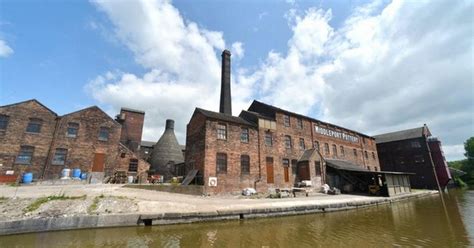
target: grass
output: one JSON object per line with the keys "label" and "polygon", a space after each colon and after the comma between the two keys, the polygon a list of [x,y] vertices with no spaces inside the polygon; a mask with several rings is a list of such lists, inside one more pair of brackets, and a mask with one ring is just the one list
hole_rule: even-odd
{"label": "grass", "polygon": [[9,199],[8,197],[1,196],[0,198],[0,202],[5,201]]}
{"label": "grass", "polygon": [[90,214],[95,211],[97,210],[100,199],[104,198],[105,197],[102,193],[100,196],[96,196],[93,201],[93,203],[89,206],[88,211],[89,215]]}
{"label": "grass", "polygon": [[42,197],[37,199],[25,208],[24,210],[25,214],[27,212],[31,212],[37,210],[41,205],[50,201],[61,200],[70,200],[85,199],[86,197],[86,195],[80,196],[67,196],[64,194],[60,194],[62,195],[54,195],[46,197]]}

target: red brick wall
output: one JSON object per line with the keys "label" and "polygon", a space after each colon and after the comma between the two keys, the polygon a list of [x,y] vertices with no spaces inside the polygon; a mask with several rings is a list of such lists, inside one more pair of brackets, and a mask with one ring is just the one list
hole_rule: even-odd
{"label": "red brick wall", "polygon": [[[6,131],[0,131],[0,163],[4,165],[0,167],[0,173],[3,174],[7,170],[14,170],[18,173],[27,172],[32,172],[35,179],[41,177],[46,160],[47,160],[49,148],[51,143],[56,121],[56,115],[35,101],[27,101],[22,103],[8,106],[0,107],[0,113],[9,116],[9,122]],[[27,165],[19,164],[15,164],[15,160],[20,151],[20,145],[28,145],[34,147],[34,151],[31,164]],[[43,120],[40,133],[27,133],[26,130],[30,118],[38,118]]]}
{"label": "red brick wall", "polygon": [[187,126],[186,137],[186,145],[185,156],[186,172],[195,169],[199,170],[200,175],[199,173],[198,177],[202,177],[204,170],[204,163],[206,140],[206,120],[204,116],[199,113],[195,113],[191,119]]}
{"label": "red brick wall", "polygon": [[144,121],[144,114],[142,113],[135,112],[122,109],[120,112],[121,116],[123,114],[125,115],[125,119],[122,124],[122,128],[120,141],[130,149],[133,151],[136,151],[141,142],[142,138],[142,133]]}

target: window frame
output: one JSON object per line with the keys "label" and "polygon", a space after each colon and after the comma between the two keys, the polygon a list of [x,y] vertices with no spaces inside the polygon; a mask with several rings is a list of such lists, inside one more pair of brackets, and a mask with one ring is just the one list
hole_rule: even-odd
{"label": "window frame", "polygon": [[[26,128],[26,130],[25,132],[34,134],[37,133],[37,134],[41,133],[41,129],[43,124],[43,120],[39,118],[30,118]],[[37,130],[33,128],[36,127],[37,127]]]}
{"label": "window frame", "polygon": [[297,118],[297,126],[299,129],[303,129],[303,127],[304,127],[302,118]]}
{"label": "window frame", "polygon": [[324,143],[324,154],[326,155],[330,155],[329,144],[328,143]]}
{"label": "window frame", "polygon": [[[52,158],[51,163],[53,165],[65,165],[66,163],[68,151],[68,149],[64,148],[56,148]],[[61,157],[61,155],[63,159],[62,162],[59,160],[56,159],[59,157]],[[62,154],[59,154],[57,153],[61,151],[65,153]]]}
{"label": "window frame", "polygon": [[241,129],[240,141],[243,143],[249,143],[249,132],[250,132],[249,128],[243,127]]}
{"label": "window frame", "polygon": [[292,149],[292,140],[290,135],[286,135],[284,136],[284,140],[285,148],[288,149]]}
{"label": "window frame", "polygon": [[305,150],[306,149],[305,146],[304,138],[299,138],[299,146],[301,150]]}
{"label": "window frame", "polygon": [[217,123],[216,130],[217,139],[220,140],[227,140],[227,125],[224,123]]}
{"label": "window frame", "polygon": [[[109,127],[105,127],[103,126],[99,128],[98,139],[100,141],[108,141],[110,137],[110,129]],[[107,137],[104,137],[101,135],[105,133],[104,131],[106,131],[106,136]]]}
{"label": "window frame", "polygon": [[286,114],[284,114],[284,126],[286,127],[290,127],[291,125],[290,116]]}
{"label": "window frame", "polygon": [[337,147],[337,145],[336,144],[332,144],[333,157],[334,156],[338,156]]}
{"label": "window frame", "polygon": [[[66,129],[66,137],[71,138],[77,138],[78,134],[78,129],[79,131],[80,124],[76,122],[68,122],[68,125]],[[75,133],[71,134],[70,131],[71,130],[75,130]]]}
{"label": "window frame", "polygon": [[[227,172],[227,154],[225,153],[216,153],[216,174],[226,174]],[[221,165],[220,162],[223,162]]]}
{"label": "window frame", "polygon": [[313,143],[313,147],[318,151],[320,151],[320,145],[318,141],[314,141]]}
{"label": "window frame", "polygon": [[266,131],[265,134],[265,145],[269,147],[272,147],[273,145],[273,136],[272,132],[268,131]]}
{"label": "window frame", "polygon": [[[135,158],[133,158],[129,159],[128,173],[129,172],[138,172],[138,168],[139,160]],[[133,168],[136,170],[131,170]],[[134,165],[134,167],[131,166]]]}
{"label": "window frame", "polygon": [[250,156],[246,154],[242,154],[240,158],[241,174],[242,175],[250,175]]}
{"label": "window frame", "polygon": [[358,157],[357,153],[357,149],[354,148],[353,151],[353,155],[356,159]]}
{"label": "window frame", "polygon": [[10,116],[4,114],[0,114],[0,131],[4,131],[7,130],[9,122],[9,120]]}
{"label": "window frame", "polygon": [[343,145],[340,145],[340,149],[341,157],[345,157],[345,149]]}
{"label": "window frame", "polygon": [[[22,145],[21,147],[20,145],[20,150],[17,155],[15,159],[15,164],[30,165],[32,164],[32,162],[34,154],[35,147],[34,146]],[[26,152],[22,150],[24,149],[30,149],[29,153],[32,153],[29,155],[29,159],[28,161],[22,160],[24,161],[19,160],[20,156],[28,156],[21,153],[23,152],[24,153]]]}

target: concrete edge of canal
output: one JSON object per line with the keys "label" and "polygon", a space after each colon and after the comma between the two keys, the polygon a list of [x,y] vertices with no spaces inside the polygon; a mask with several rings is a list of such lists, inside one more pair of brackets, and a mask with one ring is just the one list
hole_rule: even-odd
{"label": "concrete edge of canal", "polygon": [[171,212],[154,214],[141,214],[137,213],[114,215],[87,215],[63,217],[28,219],[0,222],[0,235],[7,235],[38,232],[80,229],[133,226],[142,225],[159,225],[189,223],[211,221],[245,219],[292,215],[330,212],[347,210],[387,204],[404,200],[424,197],[437,194],[437,191],[422,191],[388,198],[375,198],[365,201],[348,201],[340,203],[318,204],[312,204],[283,207],[276,207],[245,209],[224,210],[205,212],[175,213]]}

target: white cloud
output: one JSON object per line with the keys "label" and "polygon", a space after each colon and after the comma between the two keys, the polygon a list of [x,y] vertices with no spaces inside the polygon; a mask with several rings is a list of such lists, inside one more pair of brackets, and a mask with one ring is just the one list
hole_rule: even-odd
{"label": "white cloud", "polygon": [[[257,69],[241,68],[234,72],[232,89],[234,114],[245,108],[254,97],[289,110],[314,116],[327,121],[369,134],[375,134],[428,124],[432,132],[443,140],[448,159],[462,158],[462,153],[457,147],[474,132],[473,116],[474,116],[472,65],[473,30],[471,12],[473,3],[469,1],[447,1],[425,2],[394,1],[384,6],[378,2],[356,8],[340,27],[336,29],[330,25],[332,10],[309,9],[302,13],[291,9],[286,16],[294,35],[288,42],[288,50],[284,53],[271,51]],[[220,73],[220,56],[215,55],[226,46],[222,32],[205,30],[192,21],[184,20],[177,9],[167,1],[142,1],[138,2],[122,1],[100,1],[95,4],[107,14],[115,28],[115,32],[120,41],[132,51],[137,62],[150,71],[141,77],[128,73],[119,73],[113,77],[98,76],[88,87],[95,99],[116,107],[127,106],[146,110],[145,138],[158,139],[166,118],[175,118],[180,138],[184,142],[185,127],[195,105],[217,111]],[[241,44],[237,42],[232,44],[232,51],[236,58],[245,54]]]}
{"label": "white cloud", "polygon": [[243,58],[244,54],[244,50],[243,45],[241,42],[236,42],[231,45],[231,51],[232,55],[238,59],[239,59]]}
{"label": "white cloud", "polygon": [[5,58],[9,56],[14,52],[12,48],[8,46],[6,42],[4,40],[0,40],[0,57],[5,57]]}

